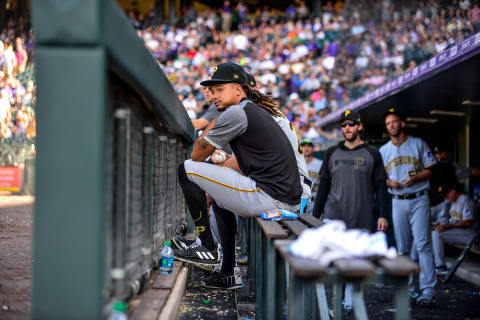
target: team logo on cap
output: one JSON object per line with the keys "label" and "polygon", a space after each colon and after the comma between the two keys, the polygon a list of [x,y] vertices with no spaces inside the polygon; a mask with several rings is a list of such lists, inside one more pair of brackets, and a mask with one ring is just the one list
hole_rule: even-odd
{"label": "team logo on cap", "polygon": [[218,68],[216,65],[213,70],[212,75],[213,76],[218,69]]}
{"label": "team logo on cap", "polygon": [[238,79],[240,77],[236,74],[235,73],[233,77],[236,79]]}
{"label": "team logo on cap", "polygon": [[252,81],[250,81],[250,85],[252,85],[253,87],[254,83],[253,81]]}
{"label": "team logo on cap", "polygon": [[390,108],[389,111],[390,112],[395,112],[395,109],[394,108]]}
{"label": "team logo on cap", "polygon": [[346,110],[344,114],[345,117],[349,115],[351,112],[351,110]]}

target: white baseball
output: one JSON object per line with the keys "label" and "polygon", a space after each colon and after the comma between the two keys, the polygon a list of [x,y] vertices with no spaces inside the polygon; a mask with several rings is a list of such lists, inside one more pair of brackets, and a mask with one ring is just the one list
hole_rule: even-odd
{"label": "white baseball", "polygon": [[222,152],[218,153],[216,153],[212,156],[214,161],[218,164],[220,164],[226,161],[226,153]]}

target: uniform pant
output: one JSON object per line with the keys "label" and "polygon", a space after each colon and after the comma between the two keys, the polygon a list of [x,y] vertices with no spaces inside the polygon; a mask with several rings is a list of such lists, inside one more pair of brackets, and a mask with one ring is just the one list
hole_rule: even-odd
{"label": "uniform pant", "polygon": [[[446,224],[448,221],[448,209],[450,205],[447,201],[444,201],[436,205],[430,207],[431,215],[430,213],[431,219],[431,224],[434,225],[437,223]],[[418,253],[416,249],[415,245],[412,245],[411,252],[410,256],[411,260],[419,262],[418,261]]]}
{"label": "uniform pant", "polygon": [[432,241],[436,267],[446,266],[445,260],[444,245],[446,243],[454,245],[457,244],[463,245],[468,243],[474,236],[475,232],[471,229],[459,228],[452,229],[448,229],[442,232],[432,231]]}
{"label": "uniform pant", "polygon": [[242,216],[257,216],[262,212],[268,210],[285,209],[295,213],[298,209],[298,205],[290,205],[274,199],[258,187],[253,179],[233,169],[219,166],[203,162],[198,162],[187,159],[184,163],[185,169],[188,179],[194,183],[213,198],[219,207],[230,211]]}
{"label": "uniform pant", "polygon": [[[428,197],[425,195],[416,198],[407,200],[393,199],[392,206],[392,215],[394,226],[394,230],[398,253],[401,255],[410,255],[410,251],[412,247],[412,238],[414,247],[418,250],[419,262],[421,268],[419,282],[421,292],[434,293],[434,288],[436,284],[436,279],[434,271],[434,263],[430,240],[430,209]],[[410,292],[415,290],[412,276],[410,276],[409,282]]]}

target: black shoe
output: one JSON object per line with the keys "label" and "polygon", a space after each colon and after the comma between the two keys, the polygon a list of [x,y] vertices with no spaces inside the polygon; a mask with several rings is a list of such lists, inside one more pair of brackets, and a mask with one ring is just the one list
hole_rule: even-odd
{"label": "black shoe", "polygon": [[232,290],[240,288],[244,285],[240,274],[235,273],[232,275],[227,275],[221,272],[216,272],[211,276],[204,278],[202,282],[202,285],[208,288],[227,289]]}
{"label": "black shoe", "polygon": [[177,249],[182,250],[188,249],[191,246],[196,243],[197,243],[196,239],[194,240],[189,240],[179,235],[177,235],[172,239],[172,243],[176,246]]}
{"label": "black shoe", "polygon": [[183,250],[178,250],[174,249],[174,255],[175,259],[189,263],[199,267],[208,271],[214,271],[215,267],[219,265],[219,246],[217,245],[215,250],[211,251],[202,246],[195,243],[188,248]]}

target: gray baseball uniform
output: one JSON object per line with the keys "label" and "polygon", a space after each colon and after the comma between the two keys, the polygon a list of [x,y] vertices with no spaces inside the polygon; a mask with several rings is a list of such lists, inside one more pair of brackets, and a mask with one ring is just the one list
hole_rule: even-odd
{"label": "gray baseball uniform", "polygon": [[[392,215],[398,254],[409,255],[412,247],[412,241],[418,252],[421,269],[420,276],[420,290],[433,293],[436,282],[431,244],[429,240],[430,234],[430,207],[427,192],[429,185],[428,179],[409,186],[396,189],[389,189],[389,193],[392,194]],[[426,168],[433,166],[436,162],[427,144],[420,138],[409,136],[401,145],[394,145],[391,140],[379,149],[389,178],[400,182],[421,172]],[[414,291],[413,277],[410,277],[410,290]]]}
{"label": "gray baseball uniform", "polygon": [[313,211],[313,204],[315,200],[319,183],[320,179],[320,171],[323,161],[315,158],[311,161],[311,162],[307,164],[308,168],[308,173],[310,180],[312,183],[311,193],[311,197],[312,205],[309,205],[306,212],[311,215]]}
{"label": "gray baseball uniform", "polygon": [[306,178],[310,181],[309,173],[306,162],[303,155],[300,151],[298,138],[294,129],[289,120],[285,117],[273,117],[277,123],[284,132],[289,140],[295,155],[301,181],[303,193],[302,194],[302,198],[310,199],[312,194],[311,188],[308,184],[304,182]]}
{"label": "gray baseball uniform", "polygon": [[243,216],[254,216],[265,210],[280,209],[285,209],[295,212],[298,207],[302,193],[299,175],[294,153],[288,139],[283,131],[268,112],[246,98],[238,104],[230,107],[221,113],[211,131],[205,136],[205,140],[218,149],[220,149],[229,143],[237,159],[238,164],[244,175],[235,170],[206,163],[189,160],[185,161],[185,170],[189,180],[195,183],[203,190],[212,196],[219,206]]}
{"label": "gray baseball uniform", "polygon": [[[467,244],[475,234],[475,228],[473,225],[468,228],[458,228],[448,229],[441,232],[432,231],[432,241],[435,258],[435,263],[437,267],[445,266],[445,262],[444,243],[455,244]],[[457,200],[451,204],[448,217],[448,223],[453,223],[468,220],[474,220],[474,204],[472,200],[465,195],[463,193]]]}

